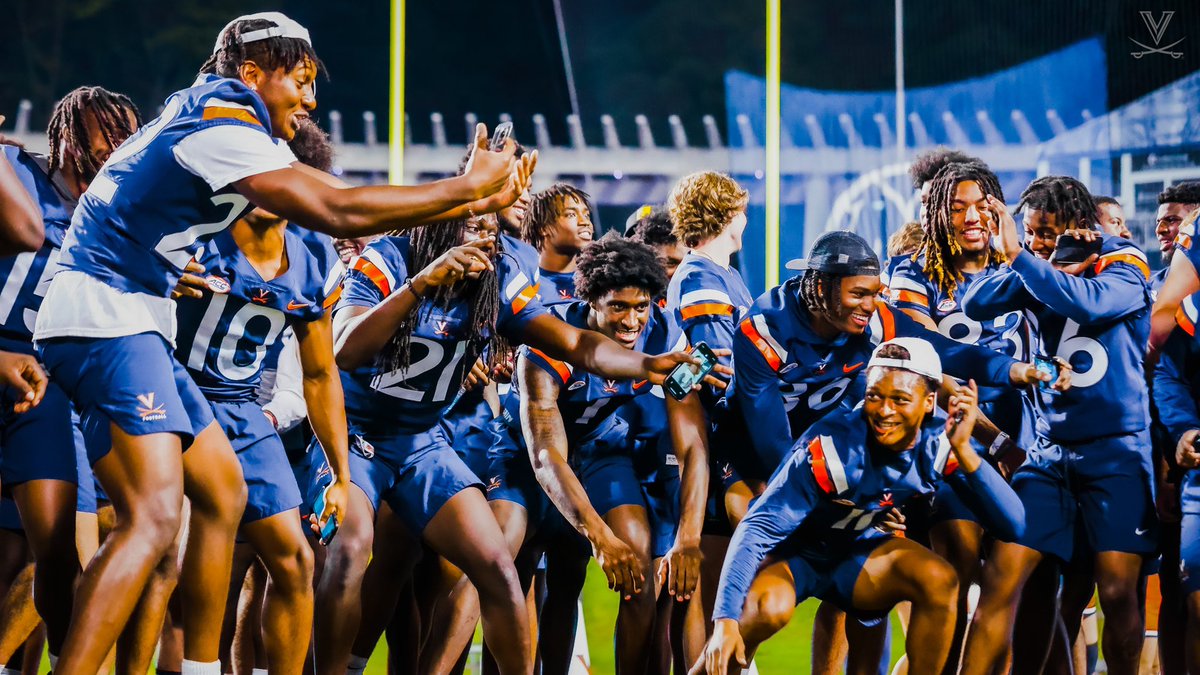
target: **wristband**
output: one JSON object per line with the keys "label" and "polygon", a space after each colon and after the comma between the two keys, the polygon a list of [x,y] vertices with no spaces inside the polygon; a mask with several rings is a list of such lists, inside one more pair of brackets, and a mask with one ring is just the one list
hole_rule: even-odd
{"label": "wristband", "polygon": [[999,432],[988,449],[988,455],[991,457],[997,457],[1000,455],[1007,445],[1011,443],[1011,438],[1004,432]]}
{"label": "wristband", "polygon": [[423,296],[417,292],[413,286],[411,281],[410,281],[404,285],[404,288],[410,292],[419,303],[423,300]]}

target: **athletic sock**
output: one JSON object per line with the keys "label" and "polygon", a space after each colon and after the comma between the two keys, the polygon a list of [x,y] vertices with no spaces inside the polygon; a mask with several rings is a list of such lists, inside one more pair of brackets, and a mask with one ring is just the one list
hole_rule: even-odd
{"label": "athletic sock", "polygon": [[21,671],[18,669],[10,669],[5,665],[0,665],[0,675],[21,675]]}
{"label": "athletic sock", "polygon": [[252,668],[252,675],[268,675],[268,669],[264,668]]}
{"label": "athletic sock", "polygon": [[51,673],[56,669],[58,660],[58,656],[52,653],[47,653],[51,668]]}
{"label": "athletic sock", "polygon": [[347,670],[347,675],[363,675],[365,669],[369,659],[369,657],[364,657],[351,654]]}
{"label": "athletic sock", "polygon": [[1095,672],[1099,656],[1099,648],[1097,643],[1090,643],[1086,645],[1086,672],[1090,675]]}
{"label": "athletic sock", "polygon": [[198,662],[189,660],[185,658],[182,661],[181,675],[221,675],[221,665],[219,661],[209,662]]}

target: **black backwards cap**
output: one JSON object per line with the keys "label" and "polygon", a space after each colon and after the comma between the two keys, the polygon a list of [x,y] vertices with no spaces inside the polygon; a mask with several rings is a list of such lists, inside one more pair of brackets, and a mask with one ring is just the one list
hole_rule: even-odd
{"label": "black backwards cap", "polygon": [[837,276],[854,276],[877,275],[881,270],[878,256],[865,240],[856,234],[848,231],[832,231],[822,235],[814,242],[807,259],[799,258],[788,261],[785,266],[788,270],[812,270]]}

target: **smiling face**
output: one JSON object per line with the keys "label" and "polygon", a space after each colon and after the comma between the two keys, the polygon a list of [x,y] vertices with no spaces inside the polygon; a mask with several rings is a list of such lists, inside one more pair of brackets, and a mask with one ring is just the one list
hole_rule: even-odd
{"label": "smiling face", "polygon": [[987,251],[990,239],[988,224],[990,220],[990,213],[987,209],[986,196],[975,180],[958,182],[950,207],[951,222],[956,243],[965,254],[976,254]]}
{"label": "smiling face", "polygon": [[1026,243],[1034,254],[1045,260],[1049,260],[1055,249],[1057,237],[1064,233],[1067,228],[1065,224],[1060,225],[1056,214],[1032,208],[1024,210],[1024,222]]}
{"label": "smiling face", "polygon": [[269,113],[273,135],[288,142],[294,137],[301,124],[316,106],[315,91],[315,78],[318,72],[315,62],[305,59],[291,68],[278,68],[272,71],[263,70],[252,61],[244,62],[239,71],[242,81],[254,88],[262,99]]}
{"label": "smiling face", "polygon": [[591,214],[585,202],[573,196],[568,195],[562,198],[557,218],[550,225],[547,230],[543,248],[548,247],[557,252],[570,255],[577,253],[592,242],[594,234],[593,225],[590,218]]}
{"label": "smiling face", "polygon": [[634,349],[641,334],[648,322],[652,300],[650,295],[645,289],[634,287],[628,287],[620,289],[611,290],[590,304],[591,314],[590,321],[595,329],[627,349]]}
{"label": "smiling face", "polygon": [[876,366],[867,371],[867,390],[863,405],[863,415],[868,427],[869,436],[883,449],[899,452],[909,449],[914,444],[925,416],[931,413],[936,403],[936,391],[931,391],[927,379],[910,371]]}
{"label": "smiling face", "polygon": [[1127,229],[1125,214],[1120,204],[1108,202],[1098,206],[1097,222],[1101,229],[1107,234],[1128,239],[1132,239],[1132,233]]}
{"label": "smiling face", "polygon": [[500,210],[497,214],[501,226],[506,233],[519,238],[520,236],[521,224],[527,212],[531,199],[531,192],[527,188],[512,205]]}
{"label": "smiling face", "polygon": [[841,277],[837,296],[837,303],[834,308],[836,315],[827,317],[828,322],[839,332],[858,336],[864,332],[876,310],[878,295],[882,287],[882,283],[878,275]]}

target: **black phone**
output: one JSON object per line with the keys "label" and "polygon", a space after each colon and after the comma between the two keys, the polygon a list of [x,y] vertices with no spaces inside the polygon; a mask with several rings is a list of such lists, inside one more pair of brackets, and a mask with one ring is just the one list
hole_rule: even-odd
{"label": "black phone", "polygon": [[507,140],[511,137],[513,129],[513,122],[501,122],[494,130],[489,146],[490,150],[496,152],[503,150]]}
{"label": "black phone", "polygon": [[699,364],[687,363],[682,363],[676,366],[667,377],[664,383],[665,390],[676,400],[681,400],[691,392],[694,385],[702,381],[712,370],[718,362],[717,357],[704,342],[695,343],[692,354],[701,362]]}
{"label": "black phone", "polygon": [[1085,262],[1091,255],[1100,253],[1103,243],[1099,235],[1091,241],[1083,239],[1077,239],[1069,234],[1063,234],[1057,238],[1054,251],[1050,258],[1050,263],[1061,264],[1073,264]]}

